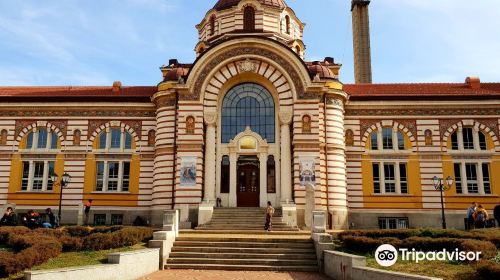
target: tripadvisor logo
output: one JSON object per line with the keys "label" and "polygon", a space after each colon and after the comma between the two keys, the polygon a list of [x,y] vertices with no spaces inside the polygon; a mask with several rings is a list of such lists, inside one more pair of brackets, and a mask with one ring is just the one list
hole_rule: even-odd
{"label": "tripadvisor logo", "polygon": [[397,262],[399,254],[402,261],[413,261],[417,263],[424,260],[431,261],[459,261],[461,262],[466,261],[470,262],[479,261],[480,259],[481,252],[465,251],[459,251],[459,249],[455,249],[454,251],[449,251],[445,249],[438,251],[425,252],[415,250],[414,248],[410,250],[406,248],[399,248],[399,252],[394,246],[388,244],[380,245],[375,252],[375,259],[380,266],[387,267],[394,265]]}

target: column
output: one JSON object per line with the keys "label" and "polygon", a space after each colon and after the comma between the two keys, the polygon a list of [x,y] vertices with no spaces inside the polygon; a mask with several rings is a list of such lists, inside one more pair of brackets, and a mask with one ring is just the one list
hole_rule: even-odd
{"label": "column", "polygon": [[290,124],[292,120],[293,114],[293,108],[282,108],[279,114],[280,123],[281,139],[281,161],[280,165],[281,193],[281,198],[282,202],[287,203],[292,201],[292,190],[293,186],[291,178],[292,178],[291,146],[290,131]]}
{"label": "column", "polygon": [[259,155],[260,169],[260,193],[259,197],[260,203],[260,207],[266,207],[267,205],[267,156],[268,158],[267,153],[262,153]]}
{"label": "column", "polygon": [[205,165],[204,188],[204,202],[215,203],[216,177],[216,122],[217,116],[216,112],[206,112],[205,115],[206,130],[205,149],[205,159],[204,167]]}
{"label": "column", "polygon": [[229,207],[237,207],[237,178],[238,174],[237,173],[237,155],[233,150],[230,154],[230,184],[229,203]]}

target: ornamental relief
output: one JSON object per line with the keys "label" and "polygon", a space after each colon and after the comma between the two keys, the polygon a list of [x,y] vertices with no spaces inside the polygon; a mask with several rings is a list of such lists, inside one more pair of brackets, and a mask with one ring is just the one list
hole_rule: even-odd
{"label": "ornamental relief", "polygon": [[[183,95],[180,95],[180,100],[199,100],[203,84],[209,77],[209,73],[214,69],[219,67],[223,62],[234,57],[244,55],[253,55],[267,58],[273,61],[283,67],[290,77],[294,84],[295,88],[297,91],[297,96],[301,99],[309,99],[317,96],[314,94],[309,94],[305,93],[304,86],[301,82],[301,77],[294,67],[285,59],[275,53],[265,49],[256,47],[244,47],[242,48],[235,48],[221,54],[210,61],[207,64],[201,71],[196,79],[192,93]],[[253,67],[258,67],[254,64],[252,67],[252,61],[248,59],[238,64],[238,71],[247,72],[252,71]],[[243,70],[249,70],[247,71],[242,71]]]}
{"label": "ornamental relief", "polygon": [[403,109],[354,109],[346,108],[346,116],[436,116],[443,115],[472,116],[477,115],[481,116],[492,115],[500,115],[500,109],[491,108],[479,109],[468,108],[448,109],[414,109],[410,108],[402,110]]}
{"label": "ornamental relief", "polygon": [[140,140],[142,137],[142,121],[138,120],[122,120],[118,121],[114,120],[90,120],[88,126],[88,133],[89,137],[101,126],[107,123],[110,123],[114,121],[125,124],[132,128],[137,135]]}

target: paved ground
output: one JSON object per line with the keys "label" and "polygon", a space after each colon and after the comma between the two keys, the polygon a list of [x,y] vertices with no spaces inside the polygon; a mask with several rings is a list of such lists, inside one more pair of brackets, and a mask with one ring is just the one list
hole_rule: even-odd
{"label": "paved ground", "polygon": [[219,280],[331,280],[327,276],[318,273],[298,272],[270,272],[248,271],[228,271],[206,270],[165,270],[154,273],[139,280],[161,280],[165,279],[184,280],[212,280],[210,279]]}

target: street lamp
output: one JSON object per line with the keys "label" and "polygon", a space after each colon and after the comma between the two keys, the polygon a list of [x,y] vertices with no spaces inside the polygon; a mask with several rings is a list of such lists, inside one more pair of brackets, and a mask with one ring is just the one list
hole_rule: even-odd
{"label": "street lamp", "polygon": [[[61,176],[58,175],[54,173],[49,174],[49,175],[52,182],[53,186],[58,185],[60,186],[60,195],[59,202],[58,221],[59,225],[61,222],[62,201],[62,199],[63,189],[68,186],[71,180],[71,176],[67,173],[65,173]],[[58,181],[59,177],[61,177],[60,181]]]}
{"label": "street lamp", "polygon": [[449,176],[445,179],[439,178],[436,176],[434,176],[433,179],[434,186],[436,190],[440,191],[441,206],[442,216],[442,228],[446,230],[446,223],[444,209],[443,192],[449,190],[452,186],[454,182],[454,179],[450,176]]}

